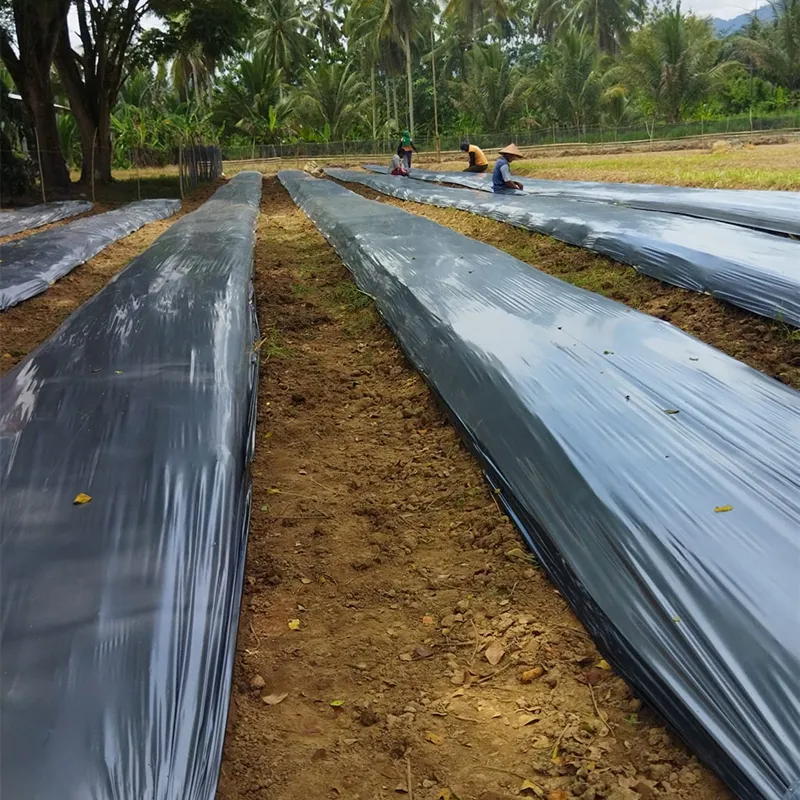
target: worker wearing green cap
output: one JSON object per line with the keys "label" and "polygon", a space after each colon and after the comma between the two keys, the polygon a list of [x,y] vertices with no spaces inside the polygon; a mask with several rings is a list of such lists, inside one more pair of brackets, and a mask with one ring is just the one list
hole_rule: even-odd
{"label": "worker wearing green cap", "polygon": [[412,153],[418,151],[414,144],[410,132],[405,129],[402,133],[399,149],[403,151],[407,169],[410,170],[412,161]]}

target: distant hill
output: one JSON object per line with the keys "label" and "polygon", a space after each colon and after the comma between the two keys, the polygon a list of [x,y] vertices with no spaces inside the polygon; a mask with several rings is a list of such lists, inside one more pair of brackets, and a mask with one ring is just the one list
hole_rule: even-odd
{"label": "distant hill", "polygon": [[[721,38],[735,33],[748,24],[752,17],[752,13],[743,13],[731,19],[726,20],[717,18],[712,18],[712,23],[715,36]],[[773,21],[775,16],[774,9],[769,5],[765,5],[758,8],[755,12],[758,19],[762,22],[768,23]]]}

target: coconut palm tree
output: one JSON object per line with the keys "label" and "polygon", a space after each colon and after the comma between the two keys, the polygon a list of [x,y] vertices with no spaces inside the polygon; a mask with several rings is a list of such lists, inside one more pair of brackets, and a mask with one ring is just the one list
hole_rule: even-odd
{"label": "coconut palm tree", "polygon": [[[377,98],[377,71],[382,65],[388,75],[387,63],[379,39],[375,34],[375,29],[380,17],[382,6],[377,2],[372,0],[368,2],[356,2],[350,7],[344,21],[344,32],[348,40],[348,50],[370,76],[372,135],[373,140],[377,138],[378,123]],[[387,120],[392,116],[387,108]]]}
{"label": "coconut palm tree", "polygon": [[554,43],[547,48],[535,85],[540,104],[545,107],[545,116],[581,128],[596,121],[599,113],[599,103],[603,88],[599,52],[593,37],[585,32],[571,27],[560,31]]}
{"label": "coconut palm tree", "polygon": [[304,15],[307,21],[307,34],[310,40],[317,41],[321,60],[327,60],[331,52],[340,44],[342,32],[343,18],[343,0],[306,0],[304,11]]}
{"label": "coconut palm tree", "polygon": [[281,70],[274,68],[271,57],[262,50],[258,50],[251,59],[242,59],[225,81],[213,114],[214,121],[232,133],[239,130],[255,141],[266,143],[279,141],[288,130],[293,108],[292,100],[284,94]]}
{"label": "coconut palm tree", "polygon": [[775,22],[771,25],[757,27],[752,36],[737,37],[736,51],[755,62],[771,80],[791,90],[800,90],[800,0],[777,0],[773,5],[775,12]]}
{"label": "coconut palm tree", "polygon": [[364,86],[358,75],[348,64],[344,65],[323,62],[313,71],[307,72],[298,94],[297,107],[299,117],[318,131],[328,130],[331,138],[335,140],[343,138],[346,133],[364,121],[368,100],[364,95]]}
{"label": "coconut palm tree", "polygon": [[478,29],[493,21],[502,26],[506,26],[510,22],[512,14],[510,6],[503,0],[449,0],[444,10],[445,17],[455,18],[462,23],[467,34],[474,43],[475,34]]}
{"label": "coconut palm tree", "polygon": [[308,53],[311,47],[311,42],[305,33],[306,23],[301,9],[296,0],[262,0],[256,20],[258,29],[253,38],[254,45],[265,56],[271,70],[280,70],[285,81],[290,82],[299,75],[308,63]]}
{"label": "coconut palm tree", "polygon": [[633,93],[637,93],[654,116],[662,115],[669,124],[679,122],[685,112],[697,106],[722,82],[732,63],[722,61],[720,43],[714,39],[710,21],[683,15],[679,3],[674,11],[668,11],[633,36],[629,52],[612,74]]}
{"label": "coconut palm tree", "polygon": [[210,98],[212,89],[212,77],[208,70],[207,64],[198,45],[194,45],[190,48],[185,49],[174,57],[171,67],[171,74],[172,82],[182,102],[188,102],[192,101],[199,107],[205,105],[206,99]]}
{"label": "coconut palm tree", "polygon": [[541,32],[547,37],[552,37],[559,28],[566,26],[583,29],[591,34],[597,47],[604,52],[613,53],[619,52],[621,46],[627,43],[635,26],[643,21],[647,5],[646,0],[535,0],[534,18]]}
{"label": "coconut palm tree", "polygon": [[419,0],[356,0],[350,12],[365,20],[374,20],[373,36],[379,49],[389,64],[399,50],[402,54],[407,87],[409,129],[413,135],[414,129],[413,67],[412,48],[418,43],[424,48],[426,44],[429,27],[433,22],[433,15],[431,6]]}
{"label": "coconut palm tree", "polygon": [[490,45],[476,45],[466,56],[466,80],[460,84],[460,99],[457,105],[459,109],[474,120],[485,131],[490,132],[506,130],[513,114],[519,106],[524,85],[521,74],[511,65],[510,59],[497,42]]}

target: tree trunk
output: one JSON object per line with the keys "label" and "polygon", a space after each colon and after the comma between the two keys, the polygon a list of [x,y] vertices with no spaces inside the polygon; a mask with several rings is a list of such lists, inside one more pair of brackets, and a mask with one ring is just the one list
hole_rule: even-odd
{"label": "tree trunk", "polygon": [[63,191],[69,189],[69,173],[60,146],[50,71],[55,45],[61,24],[65,24],[69,4],[68,0],[46,3],[26,3],[18,0],[12,4],[17,36],[18,56],[11,44],[11,39],[5,28],[0,27],[0,55],[22,97],[27,113],[37,132],[41,162],[42,180],[47,190]]}
{"label": "tree trunk", "polygon": [[399,125],[398,103],[397,100],[397,90],[396,81],[393,77],[392,82],[392,90],[393,108],[394,116],[393,118],[396,125]]}
{"label": "tree trunk", "polygon": [[371,77],[371,91],[372,113],[372,133],[373,143],[377,138],[377,109],[376,86],[376,71],[374,63],[371,67],[370,79]]}
{"label": "tree trunk", "polygon": [[195,99],[198,109],[203,107],[202,96],[196,60],[196,56],[190,56],[190,60],[192,71],[192,78],[194,87]]}
{"label": "tree trunk", "polygon": [[406,67],[407,89],[408,97],[409,131],[413,138],[414,133],[414,111],[413,90],[412,67],[411,60],[410,41],[407,33],[404,37],[404,44]]}
{"label": "tree trunk", "polygon": [[54,99],[49,76],[33,75],[29,73],[25,88],[19,87],[26,98],[26,106],[35,126],[38,137],[39,154],[41,161],[41,172],[40,179],[47,192],[68,190],[70,185],[69,172],[61,150],[54,106]]}
{"label": "tree trunk", "polygon": [[110,136],[110,111],[103,112],[103,108],[87,109],[83,102],[77,102],[70,96],[71,107],[78,123],[80,135],[82,158],[81,183],[90,184],[92,177],[92,165],[94,165],[94,177],[97,182],[111,182],[112,150]]}

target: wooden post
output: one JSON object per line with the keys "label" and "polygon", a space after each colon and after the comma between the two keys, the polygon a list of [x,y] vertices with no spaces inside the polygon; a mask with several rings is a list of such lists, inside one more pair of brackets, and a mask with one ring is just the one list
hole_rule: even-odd
{"label": "wooden post", "polygon": [[179,143],[178,147],[179,185],[180,195],[182,201],[184,198],[183,175],[182,148],[182,145]]}
{"label": "wooden post", "polygon": [[35,139],[36,137],[37,154],[40,176],[40,181],[43,203],[46,203],[46,197],[42,162],[38,131],[34,125]]}
{"label": "wooden post", "polygon": [[133,167],[134,167],[136,171],[137,181],[137,194],[138,200],[141,200],[141,192],[140,177],[140,173],[137,162],[134,160],[133,151],[132,149],[129,149],[129,158]]}

